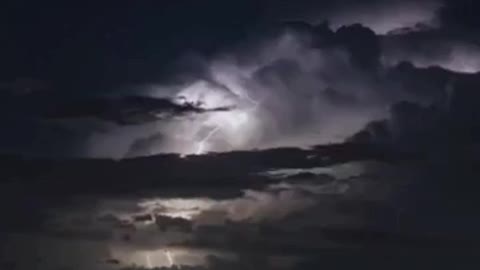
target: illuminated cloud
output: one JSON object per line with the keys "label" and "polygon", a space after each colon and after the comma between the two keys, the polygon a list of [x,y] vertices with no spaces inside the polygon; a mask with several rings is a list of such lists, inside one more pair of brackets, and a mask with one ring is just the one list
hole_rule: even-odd
{"label": "illuminated cloud", "polygon": [[[324,240],[322,234],[304,234],[305,230],[318,230],[330,224],[340,224],[358,226],[369,222],[364,213],[379,212],[386,216],[391,209],[384,205],[394,185],[406,181],[401,177],[394,179],[377,178],[371,172],[386,176],[399,174],[393,172],[390,165],[373,162],[352,162],[336,166],[295,170],[287,168],[267,170],[272,182],[255,189],[238,190],[239,195],[232,194],[223,198],[212,196],[210,190],[186,186],[178,190],[191,189],[187,196],[175,195],[176,191],[149,190],[148,194],[141,194],[133,190],[127,195],[81,197],[61,207],[50,209],[43,231],[45,239],[41,243],[51,243],[52,251],[61,247],[66,259],[75,256],[74,261],[83,260],[85,266],[94,269],[105,267],[126,267],[134,265],[151,268],[180,266],[210,269],[217,263],[234,262],[241,265],[255,261],[251,256],[260,250],[266,267],[273,267],[281,262],[288,262],[289,268],[304,260],[299,248],[309,254],[319,247],[329,247],[337,244]],[[77,251],[88,244],[91,252],[76,256]],[[51,259],[50,266],[65,266],[65,261]],[[44,250],[43,257],[48,258],[55,256]],[[14,236],[11,241],[22,242]],[[328,174],[330,181],[324,181]]]}
{"label": "illuminated cloud", "polygon": [[[331,21],[332,30],[327,24],[290,23],[207,56],[185,54],[181,64],[166,77],[181,78],[168,83],[155,82],[147,83],[145,87],[135,85],[117,95],[113,94],[107,98],[74,105],[66,102],[64,108],[46,104],[48,118],[63,121],[41,121],[42,125],[54,123],[70,132],[81,149],[79,155],[94,157],[129,158],[163,153],[198,154],[290,146],[297,147],[309,147],[313,145],[342,142],[360,130],[369,122],[387,117],[389,106],[401,100],[426,103],[431,102],[445,87],[436,85],[426,93],[422,88],[428,78],[393,78],[389,75],[399,62],[408,61],[418,68],[436,65],[454,71],[469,73],[475,72],[480,68],[475,61],[478,49],[467,41],[451,40],[446,33],[430,39],[430,33],[444,30],[428,26],[411,26],[405,21],[430,20],[440,4],[435,1],[423,1],[419,3],[398,1],[373,1],[361,6],[354,3],[329,6],[324,11],[336,18],[341,18],[342,11],[354,23],[363,22],[355,14],[365,14],[360,18],[378,19],[393,25],[385,28],[395,28],[394,32],[382,35],[386,30],[375,29],[373,22],[343,26],[340,22]],[[401,10],[390,16],[390,10]],[[377,14],[386,14],[384,19]]]}
{"label": "illuminated cloud", "polygon": [[[260,42],[249,52],[232,53],[206,61],[205,67],[209,75],[208,79],[198,79],[178,89],[175,98],[181,102],[196,104],[205,109],[222,107],[231,108],[227,111],[195,115],[188,119],[167,123],[168,128],[163,129],[164,144],[151,152],[178,152],[184,154],[198,154],[206,152],[225,151],[284,146],[297,146],[306,147],[313,144],[339,142],[346,138],[360,128],[370,119],[381,117],[387,102],[377,92],[384,86],[373,81],[351,62],[346,51],[338,48],[313,49],[311,40],[304,39],[301,34],[294,32],[283,32],[273,38]],[[153,88],[148,91],[152,96],[162,96],[161,88],[157,91]],[[351,79],[345,81],[345,75]]]}

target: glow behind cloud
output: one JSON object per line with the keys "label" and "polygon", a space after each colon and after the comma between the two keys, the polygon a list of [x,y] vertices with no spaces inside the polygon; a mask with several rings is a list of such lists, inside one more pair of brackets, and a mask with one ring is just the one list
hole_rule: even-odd
{"label": "glow behind cloud", "polygon": [[219,150],[218,144],[224,144],[223,150],[242,148],[246,146],[255,129],[256,122],[255,117],[257,103],[250,98],[242,88],[231,88],[236,89],[236,93],[203,81],[199,81],[181,91],[177,94],[177,98],[183,102],[193,104],[198,104],[201,108],[210,109],[222,107],[229,108],[229,110],[210,113],[203,115],[195,116],[193,121],[190,124],[194,127],[190,130],[197,130],[190,134],[192,143],[190,149],[185,149],[183,154],[202,154],[211,150]]}
{"label": "glow behind cloud", "polygon": [[[193,154],[285,146],[307,147],[311,145],[322,143],[339,142],[363,127],[365,123],[380,116],[385,107],[383,101],[378,100],[374,91],[378,87],[362,77],[364,75],[353,67],[342,50],[332,49],[315,49],[310,47],[309,40],[294,33],[286,32],[273,39],[269,39],[248,53],[232,53],[225,56],[219,56],[205,63],[209,75],[205,78],[199,78],[180,88],[172,97],[180,104],[193,104],[203,109],[228,108],[224,111],[213,111],[170,122],[163,130],[166,136],[163,146],[169,149],[152,149],[152,152],[176,152],[184,155]],[[342,95],[360,97],[358,107],[353,107],[349,104],[340,107],[332,103],[324,90],[331,86]],[[152,90],[152,96],[162,96],[161,91]],[[351,78],[348,82],[345,77]],[[239,61],[244,58],[249,60]]]}

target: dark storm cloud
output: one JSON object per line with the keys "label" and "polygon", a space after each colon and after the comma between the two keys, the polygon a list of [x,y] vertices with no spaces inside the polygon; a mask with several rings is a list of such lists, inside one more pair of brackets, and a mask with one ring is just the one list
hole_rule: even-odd
{"label": "dark storm cloud", "polygon": [[[190,197],[152,198],[140,194],[132,196],[133,191],[128,189],[127,196],[119,195],[110,198],[98,197],[96,207],[89,204],[82,208],[82,200],[74,202],[75,207],[63,205],[70,211],[51,213],[61,220],[77,214],[89,216],[109,212],[131,221],[136,229],[118,229],[114,235],[121,242],[111,242],[110,249],[116,251],[111,255],[123,265],[128,264],[130,259],[141,265],[146,265],[145,256],[152,256],[152,265],[169,265],[166,260],[156,260],[164,257],[162,250],[171,250],[176,265],[182,265],[183,260],[176,250],[187,248],[192,255],[201,250],[210,250],[210,254],[216,255],[216,250],[235,254],[237,264],[248,265],[261,259],[266,266],[276,269],[271,261],[293,257],[295,262],[317,258],[320,251],[325,251],[326,247],[356,246],[373,249],[386,246],[399,247],[437,247],[464,243],[421,236],[414,233],[404,233],[398,227],[397,218],[398,210],[394,198],[391,194],[411,180],[404,173],[404,169],[381,163],[367,163],[362,162],[322,168],[338,173],[335,185],[347,185],[348,189],[332,189],[321,178],[311,177],[302,180],[289,178],[286,183],[278,180],[261,188],[252,189],[243,195],[221,199],[204,197],[206,193],[199,188]],[[193,218],[194,227],[185,219],[160,216],[163,210],[165,214],[178,214],[187,213],[191,210],[205,213]],[[119,219],[103,218],[101,224],[117,224]],[[154,215],[147,216],[148,210],[158,214],[156,222],[150,223]],[[386,228],[393,228],[399,232],[382,232]],[[339,176],[343,173],[354,175],[346,178]],[[202,208],[205,206],[211,207],[218,213]],[[205,269],[212,269],[208,262]],[[189,235],[180,235],[178,230]],[[226,260],[223,256],[219,256],[219,260]],[[402,221],[408,220],[406,214]],[[353,170],[348,173],[341,170]]]}
{"label": "dark storm cloud", "polygon": [[[92,14],[72,6],[60,14],[31,6],[24,15],[39,24],[23,24],[6,43],[8,50],[0,52],[7,64],[2,70],[0,121],[5,129],[0,135],[1,148],[23,153],[75,152],[90,156],[126,157],[130,159],[49,159],[1,156],[0,207],[6,221],[1,223],[2,234],[9,232],[0,249],[1,256],[19,263],[18,269],[59,269],[73,265],[80,269],[118,268],[134,264],[149,268],[172,269],[288,269],[353,268],[370,259],[391,268],[404,268],[416,248],[462,248],[478,241],[478,144],[480,137],[479,84],[477,57],[475,4],[464,1],[341,1],[253,2],[212,1],[172,3],[156,2],[99,4]],[[160,154],[186,148],[192,154],[192,144],[180,137],[198,132],[200,140],[211,130],[199,128],[210,121],[222,124],[223,130],[208,150],[222,152],[199,155]],[[297,147],[327,142],[339,135],[349,142],[301,149]],[[437,263],[452,255],[429,257],[423,250],[413,257]],[[325,248],[360,247],[331,253]],[[294,146],[263,150],[250,150],[281,145]],[[261,111],[249,116],[244,107]],[[14,79],[19,76],[48,79]],[[399,251],[399,246],[409,251],[408,256]],[[276,24],[287,19],[294,22]]]}
{"label": "dark storm cloud", "polygon": [[403,61],[408,61],[419,67],[438,66],[455,71],[472,73],[480,71],[478,61],[473,60],[478,57],[480,51],[479,47],[478,32],[475,26],[479,24],[478,16],[474,15],[472,11],[477,9],[477,3],[468,0],[462,1],[452,1],[446,0],[441,2],[441,7],[435,11],[437,24],[433,26],[431,25],[420,24],[415,26],[396,29],[383,36],[382,39],[384,54],[384,59],[387,63]]}
{"label": "dark storm cloud", "polygon": [[[361,145],[348,144],[338,145],[320,146],[311,150],[305,150],[294,148],[283,148],[260,151],[250,151],[223,153],[201,156],[187,156],[183,158],[174,154],[114,161],[109,159],[69,159],[64,161],[46,160],[44,166],[37,166],[36,160],[17,158],[12,159],[5,157],[5,162],[11,162],[11,166],[2,171],[4,179],[18,178],[20,182],[30,182],[32,175],[54,182],[57,190],[52,190],[40,183],[32,183],[40,190],[62,194],[82,193],[95,190],[110,193],[121,192],[133,188],[141,190],[155,189],[163,187],[183,185],[195,187],[205,187],[207,191],[212,187],[222,188],[241,187],[246,187],[269,180],[260,175],[256,177],[250,175],[274,168],[306,168],[364,159],[376,159],[389,157],[393,160],[407,158],[399,154],[390,152],[381,148],[377,148]],[[96,175],[97,169],[103,172],[100,180]],[[142,178],[136,173],[131,172],[142,171]],[[29,167],[35,168],[31,170],[21,170]],[[62,182],[61,179],[70,179]]]}
{"label": "dark storm cloud", "polygon": [[286,1],[272,2],[274,7],[269,11],[275,18],[282,19],[289,19],[304,20],[314,24],[326,19],[332,22],[333,27],[336,29],[342,26],[357,23],[361,23],[372,29],[377,33],[383,34],[393,29],[413,26],[419,23],[430,24],[435,24],[437,10],[442,7],[442,1],[418,1],[378,0],[369,0],[360,2],[351,0],[333,1],[317,1],[304,0],[290,3]]}
{"label": "dark storm cloud", "polygon": [[446,0],[445,3],[439,12],[439,17],[444,27],[448,27],[464,33],[468,33],[470,31],[476,32],[480,23],[479,17],[475,14],[475,10],[478,9],[478,2],[471,0],[461,0],[457,1],[451,0]]}
{"label": "dark storm cloud", "polygon": [[[367,27],[357,24],[346,26],[340,26],[335,30],[330,29],[328,24],[310,24],[299,21],[286,24],[286,31],[281,27],[261,40],[249,40],[246,45],[236,47],[206,61],[206,69],[212,69],[210,79],[225,86],[228,91],[240,87],[254,88],[249,94],[256,100],[261,100],[260,110],[264,109],[266,115],[258,117],[264,130],[248,133],[252,138],[252,145],[243,147],[263,147],[265,141],[269,142],[270,146],[287,145],[311,144],[310,139],[315,137],[318,143],[339,140],[348,133],[352,134],[365,119],[382,118],[390,105],[399,101],[404,100],[425,105],[434,102],[440,98],[455,72],[473,73],[480,69],[475,57],[480,51],[467,35],[452,35],[451,29],[446,25],[427,25],[417,24],[411,27],[399,27],[385,35],[379,35]],[[241,76],[236,77],[235,72],[243,74],[252,67],[256,70],[249,79]],[[433,5],[432,14],[436,16],[440,2],[429,2]],[[421,67],[439,66],[444,69],[431,69],[424,72]],[[224,151],[229,147],[219,146],[217,151]],[[221,77],[214,73],[220,70],[225,71]],[[153,141],[152,148],[163,149]],[[236,79],[248,83],[237,84]],[[261,51],[263,47],[267,47],[267,53]],[[321,63],[318,67],[313,66],[315,62]],[[417,6],[413,4],[409,7],[413,9]],[[173,140],[170,145],[177,144]],[[271,117],[277,115],[283,117]]]}
{"label": "dark storm cloud", "polygon": [[97,98],[68,102],[65,104],[59,104],[54,108],[44,114],[47,119],[57,119],[96,118],[106,121],[111,121],[120,125],[130,125],[139,124],[188,115],[188,114],[227,111],[232,108],[227,107],[204,109],[198,106],[201,104],[194,104],[186,103],[180,104],[169,99],[156,98],[137,96],[128,96],[117,98]]}
{"label": "dark storm cloud", "polygon": [[[208,88],[221,87],[234,92],[239,86],[251,89],[249,95],[262,102],[261,115],[255,115],[255,127],[241,129],[246,138],[238,138],[236,130],[223,130],[208,151],[273,147],[287,145],[303,146],[342,140],[358,130],[368,121],[384,117],[388,106],[400,100],[428,102],[442,91],[434,79],[425,83],[398,72],[390,72],[389,68],[406,59],[417,66],[439,65],[454,70],[475,71],[478,67],[471,60],[477,51],[466,38],[467,34],[457,35],[453,41],[449,37],[456,14],[466,6],[451,2],[383,0],[360,3],[353,1],[303,1],[293,4],[282,2],[246,2],[227,4],[222,1],[207,1],[201,4],[188,1],[180,4],[139,3],[133,8],[121,2],[114,6],[100,5],[94,11],[82,13],[82,9],[66,8],[64,13],[56,13],[47,6],[43,10],[52,17],[36,25],[23,25],[20,18],[13,17],[12,24],[19,29],[12,32],[13,55],[19,62],[32,63],[29,68],[19,68],[25,75],[53,80],[62,96],[53,101],[46,98],[34,102],[33,108],[46,108],[49,116],[66,120],[59,126],[70,131],[71,135],[61,136],[77,155],[112,157],[138,156],[164,152],[197,152],[196,144],[209,129],[196,126],[202,117],[191,122],[153,125],[158,119],[199,112],[196,106],[174,104],[169,99],[184,86],[199,81],[211,82]],[[125,91],[126,86],[135,84],[171,89],[155,91],[155,98],[140,96],[146,92],[134,88]],[[120,124],[122,127],[83,124],[73,118],[93,118]],[[413,27],[416,33],[379,36],[391,30]],[[114,98],[89,100],[84,93],[104,94],[106,91]],[[57,44],[55,56],[44,54],[53,43]],[[43,33],[47,38],[35,43],[36,32]],[[79,102],[68,102],[70,94],[78,97]],[[326,19],[331,21],[331,27],[318,23]],[[10,110],[19,111],[22,106],[10,105]],[[282,23],[287,20],[297,20],[285,27]],[[32,54],[39,54],[30,61],[25,58]],[[139,127],[124,127],[132,123]],[[40,15],[29,13],[33,19]],[[33,35],[20,35],[21,31]],[[437,26],[436,18],[443,23]],[[251,71],[251,76],[241,77]],[[439,37],[432,41],[431,35]],[[19,6],[13,10],[24,10]]]}
{"label": "dark storm cloud", "polygon": [[[128,213],[133,220],[136,216],[178,214],[202,211],[202,206],[224,201],[217,209],[221,216],[205,213],[201,223],[218,222],[222,217],[237,220],[276,220],[292,213],[305,209],[315,201],[310,194],[337,193],[345,189],[346,184],[323,180],[326,177],[320,176],[302,180],[287,180],[283,185],[272,185],[270,189],[263,190],[269,183],[282,181],[263,176],[256,176],[257,173],[276,168],[309,168],[360,159],[383,158],[389,154],[360,146],[359,145],[321,147],[315,150],[281,149],[268,151],[227,153],[210,156],[188,157],[183,159],[175,155],[119,161],[105,160],[80,160],[50,161],[4,158],[5,170],[2,171],[2,179],[6,179],[2,186],[2,210],[6,216],[28,213],[3,224],[5,231],[26,229],[40,225],[53,226],[58,229],[74,228],[85,234],[105,232],[105,226],[96,227],[92,225],[101,224],[116,228],[122,225],[118,218],[107,218],[107,214]],[[77,197],[87,195],[87,199],[77,201],[81,207],[67,207],[68,202],[61,207],[54,206],[57,199]],[[144,201],[153,190],[161,203],[167,203],[167,209],[156,205],[154,199],[140,207],[133,197]],[[118,198],[117,203],[111,203],[100,194],[111,194],[113,198]],[[59,221],[45,223],[53,213],[60,217]],[[91,217],[98,214],[91,209],[105,209],[105,213],[98,211],[99,219]],[[53,199],[40,203],[42,197],[49,197]],[[166,223],[173,225],[178,224],[172,220]],[[205,203],[197,197],[208,198]],[[252,190],[242,194],[243,188]],[[280,204],[285,206],[281,209],[275,208]],[[262,207],[255,207],[258,202]],[[73,206],[78,204],[72,200]],[[103,201],[108,203],[98,204]]]}
{"label": "dark storm cloud", "polygon": [[462,144],[467,145],[476,143],[480,137],[478,123],[480,117],[477,111],[479,98],[476,90],[480,82],[479,74],[458,74],[439,69],[411,70],[411,74],[422,77],[425,82],[429,80],[436,80],[441,77],[434,73],[445,73],[443,85],[444,90],[433,103],[424,105],[406,102],[401,102],[392,106],[389,119],[382,121],[373,122],[363,131],[354,136],[353,140],[376,142],[382,144],[388,144],[395,147],[406,147],[414,151],[432,150],[446,145],[451,146]]}
{"label": "dark storm cloud", "polygon": [[479,62],[474,60],[480,55],[480,48],[478,43],[473,38],[476,34],[468,35],[462,34],[448,28],[442,28],[434,29],[426,28],[424,29],[404,29],[404,32],[395,32],[381,37],[383,53],[382,57],[385,64],[390,65],[394,65],[406,60],[418,67],[440,66],[446,69],[458,72],[473,73],[480,71]]}
{"label": "dark storm cloud", "polygon": [[[324,183],[313,178],[309,183],[282,185],[271,185],[258,189],[245,191],[244,195],[221,199],[197,198],[205,194],[201,189],[197,189],[192,198],[152,198],[134,195],[130,190],[128,196],[115,196],[110,199],[95,196],[69,203],[58,210],[52,208],[48,219],[54,219],[58,222],[45,222],[45,228],[51,237],[61,237],[68,241],[93,240],[92,234],[108,235],[108,231],[113,230],[113,240],[98,237],[95,241],[110,245],[110,250],[114,251],[112,257],[129,265],[130,255],[153,253],[164,247],[176,255],[176,249],[191,248],[194,255],[199,250],[211,250],[212,254],[216,254],[215,250],[237,254],[247,263],[251,262],[251,256],[256,254],[264,258],[314,255],[319,248],[331,245],[318,230],[324,223],[348,222],[348,220],[333,212],[335,206],[342,198],[343,190],[326,187]],[[196,211],[200,214],[191,221],[181,218],[172,218],[161,215],[175,215],[189,212]],[[181,258],[176,256],[175,264],[182,264]],[[145,265],[144,257],[140,256],[142,265]],[[311,215],[311,210],[321,214]],[[362,214],[352,219],[362,219]],[[341,179],[358,186],[348,179]],[[132,226],[121,225],[124,221]],[[361,192],[362,196],[368,196],[368,193]],[[96,201],[92,205],[92,198]]]}
{"label": "dark storm cloud", "polygon": [[[229,123],[240,121],[235,113],[225,116],[233,118],[229,122],[218,119],[197,119],[186,132],[196,134],[195,129],[201,129],[206,122],[221,129],[218,136],[212,138],[213,145],[209,151],[223,151],[234,148],[246,149],[258,147],[262,148],[283,145],[301,145],[305,146],[317,143],[335,142],[365,123],[366,119],[376,118],[382,115],[387,104],[408,95],[401,85],[384,78],[378,73],[382,68],[379,63],[380,49],[378,37],[371,30],[358,24],[341,28],[335,33],[324,24],[318,26],[289,23],[286,30],[283,26],[269,36],[247,42],[247,51],[243,45],[206,60],[205,69],[209,70],[211,83],[200,77],[179,94],[192,98],[204,98],[206,102],[217,102],[229,99],[217,96],[219,91],[239,98],[240,101],[252,107],[238,112],[248,119],[240,123],[242,131],[241,137],[236,130],[240,127],[229,127]],[[188,142],[176,142],[174,136],[181,137],[185,131],[172,126],[170,146],[180,145],[175,152],[192,152],[192,149],[181,150]],[[160,95],[163,90],[160,86],[158,91],[151,89],[151,95]],[[388,87],[394,89],[389,96],[382,91]],[[215,90],[215,85],[223,86],[221,91]],[[222,140],[226,140],[227,146],[222,146]]]}

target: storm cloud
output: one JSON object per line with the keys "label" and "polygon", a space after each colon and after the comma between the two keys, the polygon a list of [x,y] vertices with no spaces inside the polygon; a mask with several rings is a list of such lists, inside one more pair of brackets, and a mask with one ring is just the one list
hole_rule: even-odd
{"label": "storm cloud", "polygon": [[[85,47],[94,53],[91,58],[75,53],[74,39],[61,40],[62,47],[57,58],[39,54],[45,65],[42,79],[35,79],[36,75],[26,73],[23,80],[5,74],[2,85],[8,98],[5,102],[6,118],[18,123],[18,132],[44,134],[43,143],[33,142],[25,146],[21,135],[17,139],[9,132],[4,133],[6,152],[19,152],[42,155],[44,146],[52,147],[59,137],[69,145],[43,155],[103,157],[121,158],[171,152],[186,154],[287,146],[307,147],[316,144],[342,141],[354,134],[369,122],[387,117],[391,105],[403,100],[424,105],[431,103],[441,95],[448,84],[443,78],[455,77],[454,72],[474,73],[480,68],[475,61],[479,45],[475,37],[475,19],[469,15],[458,21],[453,20],[468,5],[467,1],[407,1],[385,0],[360,3],[353,1],[300,1],[296,4],[247,1],[230,6],[218,1],[208,1],[192,10],[185,5],[161,5],[165,16],[142,11],[145,3],[128,13],[130,17],[116,31],[110,29],[122,20],[126,6],[119,3],[115,10],[120,11],[97,30],[85,23],[91,34],[103,37]],[[409,77],[409,73],[422,73],[414,70],[438,65],[448,71],[432,74],[436,79],[424,76]],[[40,51],[19,36],[13,35],[11,41],[22,45],[13,52]],[[51,32],[74,33],[77,26],[67,23],[64,30],[52,28]],[[185,17],[198,19],[197,28],[188,30]],[[147,22],[156,26],[157,31],[137,32]],[[219,27],[231,16],[238,19],[238,24]],[[69,21],[64,15],[58,14],[53,19]],[[413,71],[404,70],[405,63],[413,64]],[[79,34],[78,39],[91,40],[87,34]],[[128,37],[131,49],[122,47]],[[153,10],[161,4],[154,4],[148,10]],[[49,45],[38,43],[38,49]],[[185,117],[169,117],[180,113]],[[212,12],[219,7],[223,12]],[[108,68],[100,63],[111,63]],[[69,60],[73,65],[63,65]]]}
{"label": "storm cloud", "polygon": [[[430,0],[308,1],[207,1],[99,3],[88,8],[70,3],[51,8],[44,3],[28,6],[9,3],[5,46],[0,49],[0,122],[3,128],[0,134],[0,209],[3,217],[0,227],[0,269],[61,269],[74,266],[79,269],[308,269],[331,268],[350,269],[377,261],[385,268],[406,268],[407,261],[426,261],[444,266],[443,261],[470,262],[462,259],[478,249],[478,181],[480,129],[479,53],[477,4],[470,1]],[[425,254],[427,249],[437,254],[435,258]]]}

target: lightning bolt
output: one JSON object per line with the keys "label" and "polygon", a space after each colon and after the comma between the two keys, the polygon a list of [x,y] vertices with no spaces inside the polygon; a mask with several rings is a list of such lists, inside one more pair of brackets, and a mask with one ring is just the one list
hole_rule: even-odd
{"label": "lightning bolt", "polygon": [[147,268],[153,268],[151,260],[151,257],[149,252],[146,252],[145,255],[145,257]]}
{"label": "lightning bolt", "polygon": [[200,141],[197,149],[196,154],[197,155],[203,154],[205,149],[205,145],[212,136],[216,134],[220,130],[221,126],[220,125],[216,125],[214,129],[213,129],[201,140]]}
{"label": "lightning bolt", "polygon": [[165,254],[169,263],[169,267],[172,267],[174,263],[173,260],[172,256],[169,250],[167,250],[166,249]]}
{"label": "lightning bolt", "polygon": [[[196,151],[195,154],[198,155],[204,154],[205,150],[205,146],[209,139],[219,132],[221,128],[222,128],[220,124],[218,124],[202,139],[201,139],[199,143]],[[261,103],[251,98],[249,95],[246,94],[243,96],[246,100],[255,105],[249,110],[254,111],[259,107],[260,104]]]}

